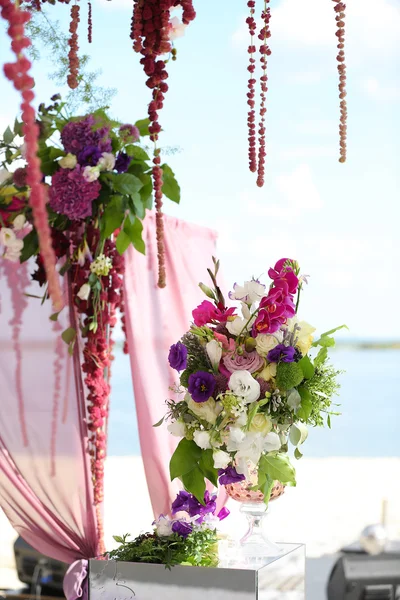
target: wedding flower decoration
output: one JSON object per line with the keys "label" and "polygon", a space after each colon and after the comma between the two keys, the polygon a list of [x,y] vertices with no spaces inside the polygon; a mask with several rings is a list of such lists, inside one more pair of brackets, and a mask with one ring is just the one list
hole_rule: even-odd
{"label": "wedding flower decoration", "polygon": [[302,458],[300,447],[307,437],[309,426],[331,425],[331,415],[336,414],[333,399],[339,388],[337,377],[339,373],[328,361],[328,351],[335,343],[332,336],[340,327],[331,330],[314,339],[315,328],[297,317],[300,295],[306,280],[301,274],[296,260],[282,258],[268,271],[270,286],[253,279],[241,285],[235,284],[229,296],[240,308],[227,307],[217,281],[219,262],[214,259],[215,272],[209,271],[214,288],[199,284],[209,299],[202,302],[193,312],[193,324],[179,342],[170,348],[169,363],[179,374],[180,384],[176,391],[183,396],[180,400],[168,400],[166,418],[170,433],[182,438],[170,461],[170,479],[180,478],[187,492],[203,500],[207,479],[214,485],[227,485],[250,479],[256,471],[255,489],[261,490],[267,503],[275,480],[287,485],[296,485],[295,470],[289,456],[289,448],[293,446],[295,459]]}
{"label": "wedding flower decoration", "polygon": [[197,498],[185,491],[181,491],[177,496],[171,507],[172,518],[161,514],[153,524],[153,532],[140,535],[132,541],[128,541],[129,535],[119,536],[114,536],[114,540],[121,545],[115,550],[108,553],[108,558],[121,561],[163,564],[168,568],[181,564],[206,567],[215,567],[218,563],[218,538],[216,528],[219,521],[225,519],[229,514],[228,509],[222,508],[217,514],[216,495],[206,492],[200,502]]}

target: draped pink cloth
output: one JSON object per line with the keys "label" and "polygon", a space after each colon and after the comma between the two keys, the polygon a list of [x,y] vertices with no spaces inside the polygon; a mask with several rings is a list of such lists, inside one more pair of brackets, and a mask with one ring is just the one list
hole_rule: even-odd
{"label": "draped pink cloth", "polygon": [[167,288],[157,289],[157,272],[154,215],[148,215],[145,224],[146,257],[129,250],[126,259],[125,294],[127,332],[142,455],[152,505],[155,516],[170,513],[171,503],[180,487],[178,481],[171,483],[169,475],[169,462],[178,440],[169,433],[165,424],[157,428],[152,428],[166,412],[165,400],[176,396],[168,387],[178,382],[177,373],[170,368],[167,360],[169,349],[187,331],[192,320],[192,311],[205,297],[197,285],[201,281],[209,284],[207,271],[212,265],[212,257],[215,253],[216,235],[214,231],[194,225],[169,217],[165,218],[165,233]]}
{"label": "draped pink cloth", "polygon": [[39,299],[25,297],[23,293],[42,294],[44,289],[30,282],[26,264],[19,265],[0,259],[0,505],[18,533],[37,550],[48,556],[70,563],[78,559],[97,556],[96,519],[93,504],[90,468],[86,452],[87,434],[85,422],[85,400],[79,369],[73,369],[73,358],[68,355],[66,344],[60,339],[60,332],[69,326],[67,310],[60,315],[61,323],[50,322],[51,307],[48,301],[42,305]]}

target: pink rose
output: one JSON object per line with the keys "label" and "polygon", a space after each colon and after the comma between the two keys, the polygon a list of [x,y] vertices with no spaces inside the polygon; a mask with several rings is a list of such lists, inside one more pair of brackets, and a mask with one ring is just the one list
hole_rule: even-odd
{"label": "pink rose", "polygon": [[223,363],[226,370],[230,373],[243,370],[253,373],[262,369],[265,365],[264,361],[259,354],[255,351],[249,352],[243,351],[243,354],[239,355],[237,352],[229,353],[223,358]]}

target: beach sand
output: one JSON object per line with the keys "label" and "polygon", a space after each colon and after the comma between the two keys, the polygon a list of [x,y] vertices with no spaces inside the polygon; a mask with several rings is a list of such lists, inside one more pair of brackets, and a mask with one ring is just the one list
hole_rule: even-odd
{"label": "beach sand", "polygon": [[[381,522],[382,502],[386,501],[386,522],[390,538],[400,538],[400,458],[304,458],[296,463],[298,484],[296,488],[289,488],[282,497],[271,505],[270,513],[266,520],[266,530],[271,540],[285,542],[301,542],[306,544],[308,557],[319,557],[337,552],[341,547],[356,540],[365,525]],[[141,457],[108,457],[106,465],[105,496],[105,534],[107,550],[116,546],[111,536],[129,533],[133,536],[150,529],[153,519]],[[13,544],[17,536],[4,514],[0,512],[0,588],[14,588],[19,586],[14,567]],[[221,523],[221,531],[236,537],[242,535],[246,527],[245,519],[238,513],[239,505],[231,500],[227,506],[231,511],[231,516]]]}

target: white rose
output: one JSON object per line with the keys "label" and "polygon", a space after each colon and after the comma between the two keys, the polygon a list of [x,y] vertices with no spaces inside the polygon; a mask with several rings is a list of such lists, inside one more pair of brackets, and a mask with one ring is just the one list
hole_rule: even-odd
{"label": "white rose", "polygon": [[195,442],[201,449],[206,450],[211,448],[210,437],[210,433],[206,431],[202,431],[196,430],[193,435],[193,438]]}
{"label": "white rose", "polygon": [[12,175],[7,169],[3,168],[1,168],[0,171],[0,185],[7,181]]}
{"label": "white rose", "polygon": [[216,420],[222,409],[222,405],[220,403],[216,403],[213,398],[209,398],[206,402],[198,403],[194,402],[189,393],[185,398],[189,408],[197,417],[206,421],[211,424],[215,424]]}
{"label": "white rose", "polygon": [[277,364],[275,363],[270,363],[260,372],[259,377],[264,380],[268,382],[269,381],[273,378],[276,377],[277,371]]}
{"label": "white rose", "polygon": [[250,403],[260,398],[260,384],[252,377],[251,373],[245,370],[234,371],[229,380],[229,387],[233,392],[237,396],[242,398],[246,403]]}
{"label": "white rose", "polygon": [[172,528],[172,522],[169,518],[164,516],[165,515],[161,515],[157,520],[155,523],[155,527],[157,534],[161,537],[163,537],[171,535],[173,531]]}
{"label": "white rose", "polygon": [[214,467],[216,469],[225,469],[231,461],[231,457],[228,453],[221,450],[218,450],[213,452]]}
{"label": "white rose", "polygon": [[297,346],[300,350],[303,355],[306,355],[310,349],[313,342],[313,333],[317,330],[305,321],[299,321],[297,315],[291,319],[288,320],[287,326],[289,331],[292,332],[297,325],[295,338],[297,338]]}
{"label": "white rose", "polygon": [[259,355],[266,357],[269,351],[273,349],[277,345],[282,342],[283,337],[281,332],[277,331],[276,334],[272,335],[261,334],[256,337],[256,350]]}
{"label": "white rose", "polygon": [[89,284],[86,283],[82,285],[78,293],[77,294],[78,298],[84,301],[88,300],[89,297],[91,292],[91,288]]}
{"label": "white rose", "polygon": [[248,304],[252,304],[261,300],[265,292],[265,285],[264,285],[253,279],[253,280],[245,282],[243,286],[240,286],[236,284],[234,286],[234,291],[229,294],[230,299],[235,300],[239,300]]}
{"label": "white rose", "polygon": [[231,427],[229,431],[229,436],[227,442],[227,450],[230,452],[239,450],[241,444],[246,436],[246,435],[240,428],[236,427]]}
{"label": "white rose", "polygon": [[65,157],[61,158],[59,162],[60,167],[64,169],[74,169],[77,164],[77,158],[74,154],[68,153]]}
{"label": "white rose", "polygon": [[206,345],[206,351],[212,365],[216,369],[218,368],[222,355],[222,347],[220,343],[216,340],[210,340]]}
{"label": "white rose", "polygon": [[103,151],[101,158],[100,158],[97,166],[102,170],[107,171],[111,171],[114,169],[116,160],[114,155],[112,153],[104,152]]}
{"label": "white rose", "polygon": [[1,228],[0,231],[0,244],[1,244],[7,247],[13,244],[17,238],[13,230],[9,228]]}
{"label": "white rose", "polygon": [[83,175],[84,179],[88,182],[93,182],[95,181],[99,178],[100,174],[100,169],[97,167],[93,167],[87,166],[84,168]]}
{"label": "white rose", "polygon": [[180,421],[175,421],[170,423],[167,427],[167,429],[173,436],[181,438],[185,437],[186,433],[186,427],[184,423]]}
{"label": "white rose", "polygon": [[20,214],[16,216],[13,222],[13,226],[14,230],[19,231],[20,231],[25,227],[26,221],[25,215],[21,214]]}
{"label": "white rose", "polygon": [[278,434],[274,432],[269,432],[266,437],[265,435],[263,446],[263,450],[267,452],[278,451],[281,447],[281,442],[280,438]]}

